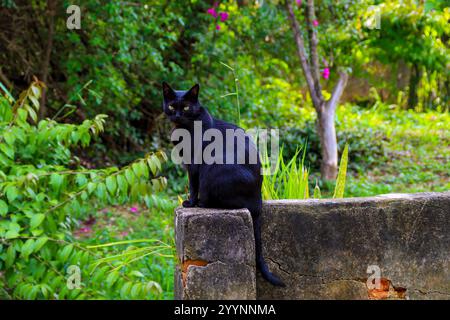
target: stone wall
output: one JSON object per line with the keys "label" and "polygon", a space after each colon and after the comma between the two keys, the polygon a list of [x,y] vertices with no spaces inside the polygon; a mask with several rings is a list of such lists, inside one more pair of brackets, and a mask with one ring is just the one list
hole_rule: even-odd
{"label": "stone wall", "polygon": [[[367,198],[355,198],[332,200],[282,200],[265,202],[263,210],[263,253],[270,269],[286,283],[286,288],[274,287],[265,281],[255,269],[254,242],[251,217],[246,209],[237,210],[182,208],[176,209],[176,242],[179,261],[175,277],[175,298],[180,299],[450,299],[450,191],[441,193],[393,194]],[[370,287],[369,278],[378,282],[372,282],[376,287]]]}

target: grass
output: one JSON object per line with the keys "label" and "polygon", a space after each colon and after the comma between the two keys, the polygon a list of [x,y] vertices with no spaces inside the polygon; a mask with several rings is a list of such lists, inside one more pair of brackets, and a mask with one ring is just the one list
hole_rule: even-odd
{"label": "grass", "polygon": [[[309,175],[307,170],[304,165],[304,152],[302,152],[302,157],[299,157],[302,148],[298,149],[294,156],[286,163],[283,154],[283,148],[281,148],[278,156],[278,160],[274,172],[270,175],[265,175],[263,180],[262,191],[263,199],[267,200],[272,199],[309,199]],[[264,163],[269,164],[268,158],[266,158]]]}
{"label": "grass", "polygon": [[360,126],[371,127],[383,131],[387,135],[386,155],[377,160],[378,165],[373,166],[366,170],[361,170],[357,172],[349,172],[348,185],[346,196],[368,196],[387,193],[406,193],[450,190],[450,114],[434,112],[419,113],[401,110],[364,110],[354,107],[341,107],[338,111],[338,116],[344,127]]}
{"label": "grass", "polygon": [[[93,213],[89,219],[80,222],[80,228],[73,233],[78,241],[84,244],[94,246],[122,241],[112,246],[105,246],[97,249],[107,251],[107,257],[117,257],[123,268],[131,268],[137,276],[142,278],[147,282],[154,282],[158,290],[147,299],[173,299],[173,285],[175,261],[173,214],[177,202],[166,198],[165,203],[162,207],[149,210],[138,206],[128,207],[110,207]],[[146,242],[134,242],[130,240],[142,239]],[[151,241],[152,238],[159,241]]]}
{"label": "grass", "polygon": [[[283,154],[283,146],[280,150],[277,159],[277,163],[273,171],[270,175],[265,175],[262,186],[262,195],[264,200],[285,199],[307,199],[311,198],[310,189],[311,180],[309,175],[309,171],[305,166],[306,147],[300,145],[292,158],[285,160]],[[346,181],[348,158],[348,144],[346,144],[340,161],[337,178],[334,184],[334,193],[328,195],[328,197],[339,198],[344,198]],[[316,181],[312,194],[315,199],[322,198],[321,190]],[[268,169],[270,164],[267,152],[264,152],[262,164]],[[265,171],[270,173],[270,170]]]}

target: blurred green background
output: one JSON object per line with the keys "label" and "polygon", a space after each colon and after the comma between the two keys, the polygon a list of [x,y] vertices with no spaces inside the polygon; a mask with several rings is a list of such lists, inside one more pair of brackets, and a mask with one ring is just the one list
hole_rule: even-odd
{"label": "blurred green background", "polygon": [[[200,100],[214,116],[233,122],[238,120],[236,96],[230,95],[238,85],[241,127],[279,128],[284,158],[292,159],[300,146],[305,153],[304,167],[309,170],[309,190],[319,185],[323,197],[332,196],[334,184],[320,179],[320,145],[315,123],[316,116],[297,55],[294,37],[283,1],[136,1],[118,1],[0,0],[0,91],[2,95],[0,114],[0,231],[0,297],[10,299],[167,299],[173,298],[173,270],[176,263],[173,245],[173,210],[187,195],[187,176],[179,167],[152,152],[162,151],[170,156],[170,125],[162,112],[161,82],[166,81],[178,89],[187,89],[196,83],[200,84]],[[318,50],[323,97],[330,97],[341,70],[351,75],[335,115],[339,154],[349,145],[348,169],[345,196],[366,196],[394,192],[450,191],[450,125],[449,102],[450,80],[450,9],[446,1],[323,1],[315,1],[315,27],[319,42]],[[68,5],[78,5],[81,10],[81,30],[67,30]],[[66,289],[69,265],[81,266],[81,287],[73,290]],[[299,22],[306,38],[305,1],[292,1]],[[97,123],[86,122],[100,114],[109,116],[101,129]],[[151,177],[161,182],[146,184]],[[58,213],[53,222],[48,212]],[[222,64],[232,66],[236,74]],[[21,119],[20,109],[27,111]]]}

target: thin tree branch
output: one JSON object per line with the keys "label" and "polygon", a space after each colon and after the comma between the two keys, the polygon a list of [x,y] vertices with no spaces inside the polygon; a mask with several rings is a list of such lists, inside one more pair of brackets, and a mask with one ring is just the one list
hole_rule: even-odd
{"label": "thin tree branch", "polygon": [[327,109],[330,111],[334,112],[336,109],[343,92],[346,86],[348,79],[348,74],[344,72],[340,72],[340,77],[333,90],[332,95],[330,99],[327,103]]}
{"label": "thin tree branch", "polygon": [[305,15],[307,23],[307,27],[309,36],[310,61],[312,68],[312,75],[314,82],[316,93],[318,97],[323,103],[324,99],[322,95],[322,90],[320,82],[319,58],[317,49],[318,43],[317,33],[313,24],[313,22],[315,19],[315,13],[314,0],[307,0],[307,9]]}
{"label": "thin tree branch", "polygon": [[297,53],[299,57],[304,75],[306,80],[311,97],[314,106],[317,112],[321,112],[322,104],[321,99],[317,96],[312,75],[307,57],[307,53],[306,52],[302,35],[300,31],[300,27],[298,22],[295,16],[290,0],[285,1],[288,13],[288,17],[291,22],[297,47]]}

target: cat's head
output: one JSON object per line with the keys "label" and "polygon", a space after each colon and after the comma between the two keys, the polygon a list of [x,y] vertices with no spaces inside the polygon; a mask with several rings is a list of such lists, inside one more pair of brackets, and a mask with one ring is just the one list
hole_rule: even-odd
{"label": "cat's head", "polygon": [[197,119],[200,111],[200,104],[198,100],[199,90],[199,85],[195,84],[190,90],[184,91],[173,90],[166,82],[163,82],[163,107],[165,114],[169,117],[170,121],[176,124],[188,124]]}

